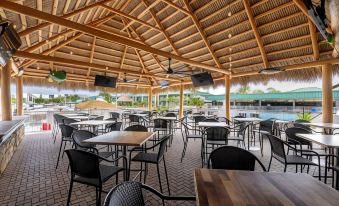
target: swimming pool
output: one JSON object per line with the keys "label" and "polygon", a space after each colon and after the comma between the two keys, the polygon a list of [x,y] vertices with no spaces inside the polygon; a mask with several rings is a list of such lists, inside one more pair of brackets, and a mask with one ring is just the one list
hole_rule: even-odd
{"label": "swimming pool", "polygon": [[249,117],[252,115],[250,114],[257,114],[259,115],[258,118],[263,119],[267,119],[272,118],[289,121],[292,121],[297,119],[297,115],[298,113],[283,112],[279,112],[261,111],[232,111],[232,116],[235,116],[239,114],[240,113],[246,113],[246,116]]}

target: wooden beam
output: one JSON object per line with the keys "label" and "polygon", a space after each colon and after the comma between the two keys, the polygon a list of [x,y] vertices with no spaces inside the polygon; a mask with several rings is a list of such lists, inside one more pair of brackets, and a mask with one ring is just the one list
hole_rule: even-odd
{"label": "wooden beam", "polygon": [[230,102],[230,77],[229,75],[225,75],[225,112],[226,118],[230,120],[231,119]]}
{"label": "wooden beam", "polygon": [[195,15],[193,11],[193,10],[189,4],[188,0],[184,0],[184,3],[189,12],[190,15],[198,31],[206,46],[218,68],[221,70],[223,69],[222,65],[221,65],[219,60],[215,54],[214,51],[211,46],[209,41],[208,40],[204,31],[198,19]]}
{"label": "wooden beam", "polygon": [[152,98],[153,100],[152,96],[153,98],[152,87],[149,88],[148,99],[148,110],[151,111],[152,111]]}
{"label": "wooden beam", "polygon": [[16,12],[20,13],[36,18],[46,21],[64,26],[69,28],[74,29],[87,34],[95,36],[114,42],[132,47],[138,49],[154,54],[168,58],[172,58],[192,66],[194,66],[206,69],[206,70],[220,72],[226,74],[230,73],[227,71],[221,70],[210,65],[205,64],[198,62],[176,55],[141,44],[125,38],[123,38],[115,34],[110,33],[106,32],[84,25],[67,20],[44,12],[38,11],[29,7],[24,6],[11,2],[7,0],[2,0],[0,3],[0,7]]}
{"label": "wooden beam", "polygon": [[17,78],[16,76],[16,104],[17,114],[15,115],[19,116],[22,116],[23,114],[23,78],[22,76],[18,76]]}
{"label": "wooden beam", "polygon": [[[21,51],[18,51],[13,55],[20,58],[26,58],[44,62],[53,62],[58,63],[64,65],[70,65],[87,68],[90,67],[97,71],[101,72],[105,72],[107,66],[98,64],[85,62],[57,57],[46,56],[38,54],[29,53]],[[179,81],[178,79],[174,78],[170,78],[162,77],[158,75],[148,74],[142,74],[142,73],[130,70],[117,68],[109,67],[108,68],[111,73],[127,73],[131,75],[138,76],[142,75],[142,76],[160,79],[165,79],[171,81]]]}
{"label": "wooden beam", "polygon": [[312,44],[312,48],[314,57],[314,60],[318,60],[320,55],[319,52],[318,37],[316,29],[314,24],[308,19],[309,28],[311,37]]}
{"label": "wooden beam", "polygon": [[189,16],[191,15],[191,12],[178,5],[173,2],[169,0],[162,0],[162,1],[171,6],[184,13]]}
{"label": "wooden beam", "polygon": [[[101,3],[105,3],[114,0],[102,0],[100,1],[76,10],[68,14],[66,14],[60,17],[60,18],[64,18],[66,19],[73,16],[86,11],[95,7],[100,6]],[[20,37],[27,35],[35,31],[40,30],[46,27],[51,25],[51,23],[49,22],[45,22],[37,25],[24,30],[18,33]]]}
{"label": "wooden beam", "polygon": [[[97,38],[94,36],[93,39],[91,49],[89,60],[89,63],[93,63],[94,52],[95,50],[95,46]],[[91,71],[91,67],[89,67],[88,70],[87,74],[87,78],[89,78]]]}
{"label": "wooden beam", "polygon": [[263,43],[258,30],[256,23],[254,19],[252,10],[248,1],[249,0],[243,0],[243,2],[248,18],[255,36],[259,49],[261,53],[262,58],[265,68],[267,68],[269,67],[269,63],[267,57],[266,51],[265,51]]}
{"label": "wooden beam", "polygon": [[179,102],[179,119],[181,120],[183,118],[183,114],[184,100],[184,85],[182,84],[180,84],[180,94],[179,99],[180,97]]}
{"label": "wooden beam", "polygon": [[324,64],[322,68],[322,113],[323,117],[322,119],[323,123],[333,123],[333,103],[332,84],[332,65],[328,64]]}
{"label": "wooden beam", "polygon": [[2,114],[1,112],[2,117],[2,121],[11,121],[12,119],[11,99],[11,73],[12,71],[13,61],[12,59],[7,62],[7,63],[1,70],[1,108]]}

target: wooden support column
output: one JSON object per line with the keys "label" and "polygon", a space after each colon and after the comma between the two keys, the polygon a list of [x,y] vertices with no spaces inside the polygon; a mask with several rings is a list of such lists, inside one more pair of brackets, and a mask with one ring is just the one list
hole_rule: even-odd
{"label": "wooden support column", "polygon": [[149,111],[152,111],[152,95],[153,97],[152,91],[152,87],[149,88],[148,101],[148,107]]}
{"label": "wooden support column", "polygon": [[332,84],[332,65],[328,64],[324,64],[322,68],[322,105],[323,119],[323,123],[332,123],[333,121],[333,103]]}
{"label": "wooden support column", "polygon": [[179,109],[179,119],[183,118],[183,114],[184,100],[184,84],[181,84],[180,87],[180,94]]}
{"label": "wooden support column", "polygon": [[24,77],[20,76],[16,78],[16,102],[17,116],[22,116],[23,114],[23,78]]}
{"label": "wooden support column", "polygon": [[226,118],[230,119],[231,118],[230,105],[230,77],[229,75],[225,75],[225,106]]}
{"label": "wooden support column", "polygon": [[9,60],[5,67],[2,68],[1,73],[1,102],[2,120],[4,121],[8,121],[12,120],[11,103],[11,92],[10,88],[11,84],[11,78],[12,64],[13,64],[12,60]]}

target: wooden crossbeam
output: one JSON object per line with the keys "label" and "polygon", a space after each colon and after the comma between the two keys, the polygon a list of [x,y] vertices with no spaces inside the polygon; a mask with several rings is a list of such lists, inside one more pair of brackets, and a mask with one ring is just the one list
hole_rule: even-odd
{"label": "wooden crossbeam", "polygon": [[46,56],[38,54],[29,53],[21,51],[17,51],[14,56],[19,58],[23,58],[35,60],[43,62],[51,62],[58,63],[64,65],[69,65],[86,68],[90,67],[94,70],[101,72],[106,72],[106,67],[108,70],[108,72],[113,73],[127,73],[130,75],[139,76],[141,75],[145,77],[149,77],[159,79],[163,79],[171,81],[180,81],[179,79],[173,78],[162,77],[158,75],[150,74],[143,74],[139,72],[130,70],[117,68],[109,67],[108,67],[104,65],[86,62],[63,58],[57,57]]}
{"label": "wooden crossbeam", "polygon": [[[89,59],[89,63],[93,63],[94,54],[95,48],[97,37],[94,36],[93,39],[91,47],[91,50]],[[87,75],[87,79],[89,78],[91,71],[91,67],[89,67],[88,70],[86,77]]]}
{"label": "wooden crossbeam", "polygon": [[106,32],[84,25],[67,20],[44,12],[38,11],[29,7],[18,5],[20,4],[13,3],[7,0],[2,0],[0,3],[0,7],[16,12],[20,13],[39,19],[64,26],[73,29],[77,30],[84,33],[102,38],[112,42],[115,42],[120,44],[125,45],[138,49],[143,50],[147,52],[169,58],[175,59],[189,65],[198,67],[206,69],[206,70],[220,72],[226,74],[230,73],[227,71],[221,70],[213,66],[194,61],[186,58],[153,48],[119,36],[118,35]]}
{"label": "wooden crossbeam", "polygon": [[248,18],[255,36],[259,49],[261,53],[262,59],[265,67],[267,68],[269,67],[269,63],[267,57],[266,51],[265,51],[263,43],[258,30],[256,23],[254,19],[252,10],[248,1],[249,0],[243,0],[243,2]]}
{"label": "wooden crossbeam", "polygon": [[188,0],[184,0],[184,3],[189,12],[190,15],[195,25],[198,30],[198,31],[206,46],[211,55],[214,60],[214,61],[220,70],[223,69],[222,65],[221,65],[219,60],[215,54],[213,49],[212,48],[200,23],[193,11],[193,10],[189,4]]}
{"label": "wooden crossbeam", "polygon": [[169,0],[162,0],[163,2],[173,7],[189,16],[191,15],[191,12],[185,9],[180,6]]}

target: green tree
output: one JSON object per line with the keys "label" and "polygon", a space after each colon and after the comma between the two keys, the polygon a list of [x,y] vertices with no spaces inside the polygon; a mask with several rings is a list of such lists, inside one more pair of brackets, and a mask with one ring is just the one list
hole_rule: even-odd
{"label": "green tree", "polygon": [[270,88],[267,88],[267,92],[270,93],[280,93],[280,91],[272,87],[268,87]]}
{"label": "green tree", "polygon": [[243,86],[239,88],[237,93],[240,94],[248,94],[250,91],[250,87],[246,85],[247,86]]}
{"label": "green tree", "polygon": [[260,94],[264,93],[264,91],[260,89],[256,89],[251,92],[254,94]]}
{"label": "green tree", "polygon": [[99,96],[103,97],[104,100],[109,103],[112,103],[113,99],[112,101],[112,95],[107,93],[100,93]]}
{"label": "green tree", "polygon": [[190,106],[201,107],[204,105],[204,100],[199,97],[191,97],[193,98],[189,99],[188,105]]}
{"label": "green tree", "polygon": [[310,112],[304,112],[306,113],[301,113],[297,114],[297,116],[298,120],[302,120],[311,121],[313,117],[312,116]]}

